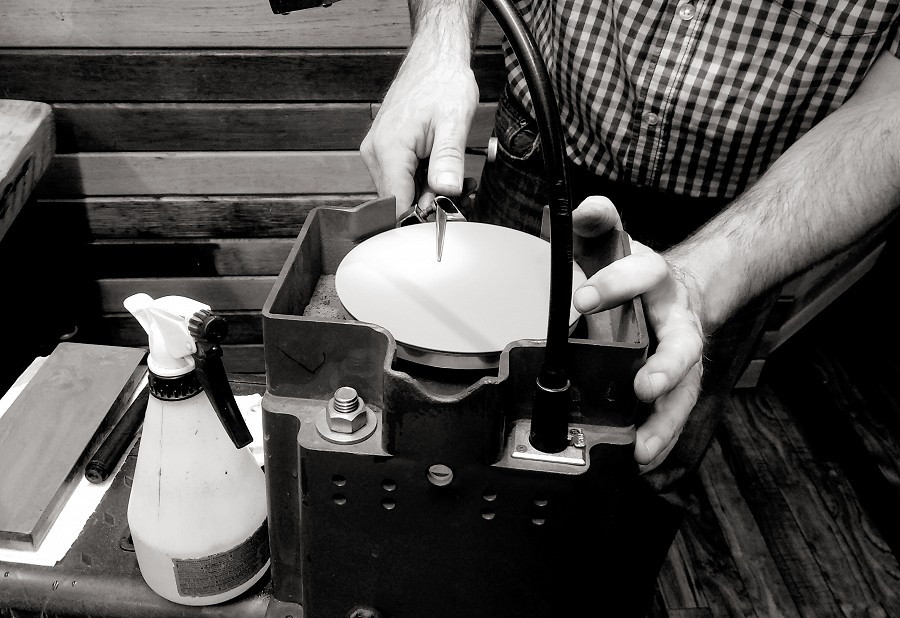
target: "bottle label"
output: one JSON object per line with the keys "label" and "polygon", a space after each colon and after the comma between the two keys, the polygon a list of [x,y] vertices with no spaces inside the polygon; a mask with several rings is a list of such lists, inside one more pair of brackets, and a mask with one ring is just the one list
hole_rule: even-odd
{"label": "bottle label", "polygon": [[178,594],[185,597],[201,597],[218,595],[233,589],[247,582],[264,567],[269,557],[267,520],[246,540],[232,549],[219,553],[199,558],[183,559],[173,559],[174,572]]}

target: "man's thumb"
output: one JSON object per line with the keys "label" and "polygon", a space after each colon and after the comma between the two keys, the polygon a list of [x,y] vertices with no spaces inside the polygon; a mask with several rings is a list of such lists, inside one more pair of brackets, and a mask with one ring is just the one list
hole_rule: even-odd
{"label": "man's thumb", "polygon": [[437,129],[435,135],[429,163],[428,178],[428,184],[437,194],[459,195],[462,189],[464,174],[464,150],[468,131],[457,131],[442,126]]}

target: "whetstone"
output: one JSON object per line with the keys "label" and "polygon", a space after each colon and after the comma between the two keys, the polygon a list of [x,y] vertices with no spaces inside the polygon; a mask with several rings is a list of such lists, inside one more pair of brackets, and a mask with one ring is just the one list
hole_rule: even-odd
{"label": "whetstone", "polygon": [[23,207],[28,197],[47,168],[55,149],[55,135],[51,105],[38,102],[0,99],[0,240],[4,236],[12,223]]}
{"label": "whetstone", "polygon": [[84,467],[95,446],[128,404],[145,371],[143,349],[63,342],[56,347],[0,419],[0,548],[37,549],[82,476]]}

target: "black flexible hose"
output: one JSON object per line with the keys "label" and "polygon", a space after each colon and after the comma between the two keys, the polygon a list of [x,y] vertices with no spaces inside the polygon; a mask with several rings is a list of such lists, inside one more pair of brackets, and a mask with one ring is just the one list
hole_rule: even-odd
{"label": "black flexible hose", "polygon": [[[544,362],[538,380],[538,390],[532,415],[532,442],[535,447],[550,452],[559,452],[568,442],[568,385],[567,368],[570,306],[572,294],[572,267],[573,259],[571,205],[571,194],[568,179],[562,125],[550,77],[533,37],[516,9],[509,0],[482,0],[484,4],[498,22],[514,53],[522,70],[532,100],[540,137],[549,191],[549,207],[551,230],[551,273],[548,327]],[[562,395],[548,397],[547,393]]]}

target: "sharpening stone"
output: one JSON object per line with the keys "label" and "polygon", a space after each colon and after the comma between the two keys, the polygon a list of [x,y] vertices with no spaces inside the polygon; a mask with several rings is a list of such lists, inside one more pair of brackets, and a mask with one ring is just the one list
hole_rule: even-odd
{"label": "sharpening stone", "polygon": [[37,549],[83,474],[83,469],[93,450],[127,405],[147,368],[142,363],[146,353],[145,349],[63,342],[57,346],[0,419],[0,547],[15,549]]}

